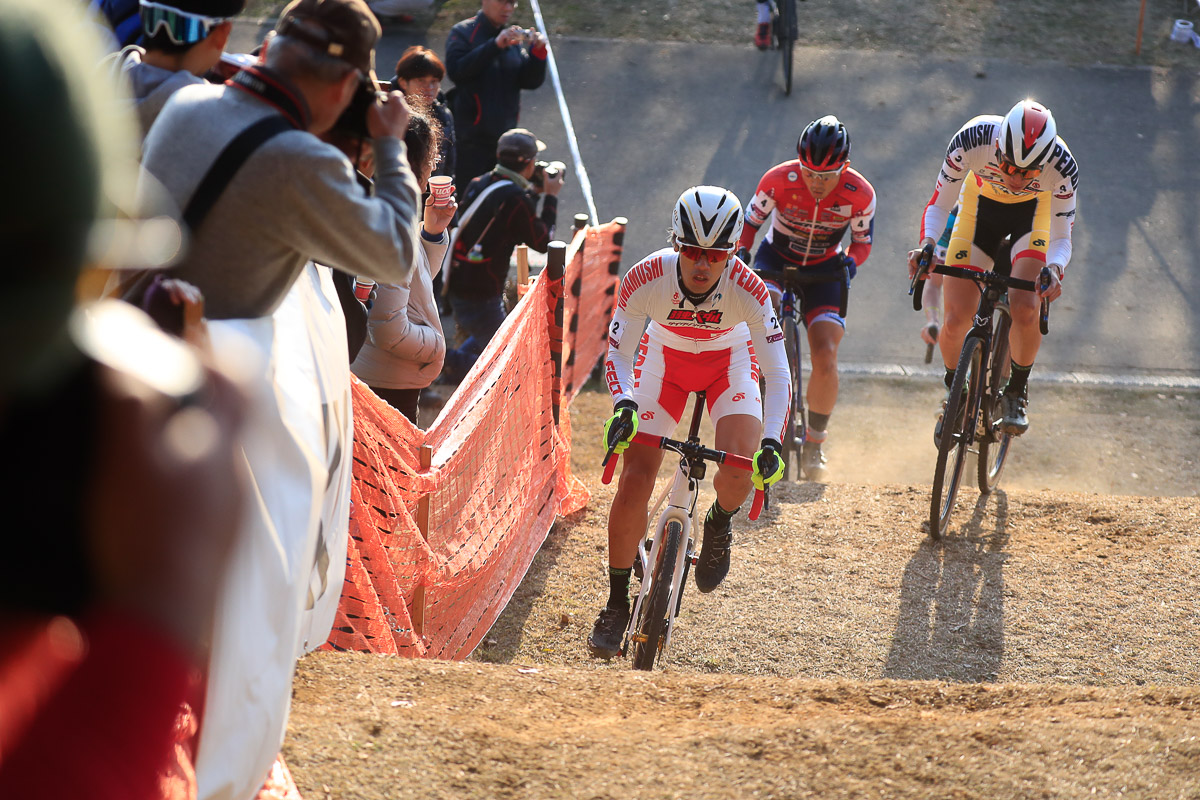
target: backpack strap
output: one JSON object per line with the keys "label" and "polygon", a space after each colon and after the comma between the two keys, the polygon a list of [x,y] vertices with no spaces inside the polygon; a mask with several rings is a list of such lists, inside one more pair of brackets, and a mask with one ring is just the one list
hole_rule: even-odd
{"label": "backpack strap", "polygon": [[273,114],[247,127],[227,145],[210,167],[188,203],[183,215],[183,220],[194,234],[237,172],[253,152],[264,143],[278,134],[296,128],[284,116]]}

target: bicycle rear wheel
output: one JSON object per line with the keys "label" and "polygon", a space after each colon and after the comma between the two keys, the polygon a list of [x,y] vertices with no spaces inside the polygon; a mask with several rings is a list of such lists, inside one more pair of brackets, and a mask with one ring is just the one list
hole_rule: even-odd
{"label": "bicycle rear wheel", "polygon": [[[782,442],[783,450],[781,454],[784,465],[783,480],[790,480],[793,473],[797,482],[801,479],[801,450],[805,435],[802,366],[800,362],[802,358],[800,332],[795,320],[790,316],[785,316],[783,322],[784,342],[787,359],[792,372],[792,395]],[[795,465],[795,472],[791,473],[793,461]]]}
{"label": "bicycle rear wheel", "polygon": [[682,523],[673,518],[667,522],[661,547],[651,572],[651,586],[634,629],[632,648],[633,668],[641,670],[652,670],[656,659],[659,655],[667,630],[671,584],[683,535]]}
{"label": "bicycle rear wheel", "polygon": [[794,45],[797,34],[796,11],[795,0],[778,0],[780,13],[778,38],[783,60],[783,72],[785,95],[790,95],[792,87]]}
{"label": "bicycle rear wheel", "polygon": [[975,427],[980,384],[979,373],[982,357],[982,341],[970,335],[966,340],[956,369],[945,409],[931,496],[929,528],[932,539],[940,539],[946,531],[955,501]]}
{"label": "bicycle rear wheel", "polygon": [[988,373],[987,388],[981,410],[982,424],[985,434],[979,438],[978,459],[978,486],[982,494],[989,494],[997,485],[1004,467],[1012,436],[993,426],[997,418],[1000,394],[1008,379],[1011,368],[1008,339],[1011,322],[1009,315],[1001,308],[997,308]]}

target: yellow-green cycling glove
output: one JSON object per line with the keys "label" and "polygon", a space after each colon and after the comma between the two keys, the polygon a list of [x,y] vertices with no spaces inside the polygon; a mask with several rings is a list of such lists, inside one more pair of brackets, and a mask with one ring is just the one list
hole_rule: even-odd
{"label": "yellow-green cycling glove", "polygon": [[783,461],[779,456],[779,452],[782,448],[781,444],[774,439],[764,438],[761,443],[760,448],[753,457],[754,469],[751,477],[752,483],[756,489],[763,490],[777,482],[782,478],[784,467]]}
{"label": "yellow-green cycling glove", "polygon": [[637,404],[631,400],[624,399],[618,402],[614,409],[614,414],[606,421],[603,431],[603,445],[607,452],[610,448],[613,453],[619,455],[628,447],[638,428]]}

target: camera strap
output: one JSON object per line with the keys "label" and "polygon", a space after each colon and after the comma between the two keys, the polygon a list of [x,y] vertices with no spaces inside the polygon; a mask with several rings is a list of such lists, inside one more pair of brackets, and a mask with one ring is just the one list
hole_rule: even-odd
{"label": "camera strap", "polygon": [[293,127],[300,130],[307,130],[311,121],[311,115],[305,103],[276,75],[261,66],[255,65],[246,68],[227,81],[226,85],[239,89],[274,107],[287,118]]}

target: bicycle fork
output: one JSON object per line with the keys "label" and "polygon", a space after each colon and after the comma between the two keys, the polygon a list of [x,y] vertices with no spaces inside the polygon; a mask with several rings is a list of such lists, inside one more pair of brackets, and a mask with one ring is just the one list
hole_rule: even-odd
{"label": "bicycle fork", "polygon": [[631,643],[645,641],[638,629],[642,609],[654,587],[656,563],[661,549],[665,544],[666,530],[670,521],[675,520],[681,524],[682,533],[673,568],[670,573],[671,584],[667,604],[668,614],[666,632],[660,644],[660,661],[668,652],[675,621],[681,608],[682,596],[690,566],[697,560],[692,537],[692,518],[698,494],[698,479],[690,478],[685,461],[676,472],[672,486],[659,499],[654,508],[654,513],[666,502],[657,524],[654,536],[648,550],[640,543],[636,557],[640,560],[642,568],[642,582],[631,614],[622,652],[626,654]]}

